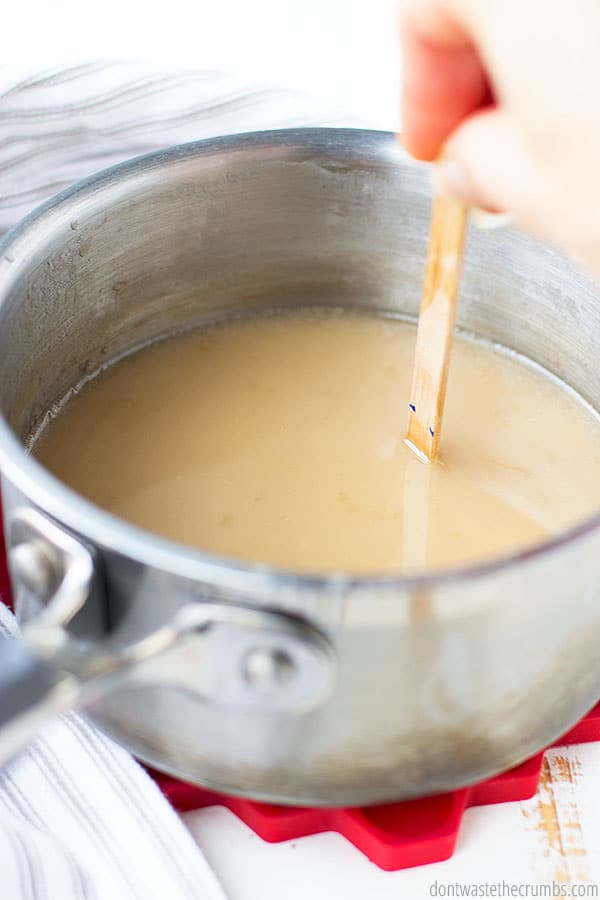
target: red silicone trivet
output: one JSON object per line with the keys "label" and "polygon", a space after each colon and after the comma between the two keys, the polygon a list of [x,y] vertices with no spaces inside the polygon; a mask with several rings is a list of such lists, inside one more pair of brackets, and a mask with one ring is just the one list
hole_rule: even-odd
{"label": "red silicone trivet", "polygon": [[[394,870],[445,860],[452,855],[465,809],[474,806],[529,798],[536,792],[544,753],[540,753],[521,765],[489,780],[464,789],[427,798],[372,807],[341,809],[321,809],[275,806],[218,794],[172,778],[154,770],[153,775],[164,794],[178,811],[183,812],[216,805],[226,806],[267,842],[280,842],[326,831],[335,831],[343,835],[381,869]],[[600,702],[573,728],[555,745],[562,745],[600,740]],[[0,596],[8,603],[10,595],[0,518]]]}
{"label": "red silicone trivet", "polygon": [[[391,871],[436,862],[449,858],[454,850],[464,811],[468,807],[530,798],[536,793],[544,753],[539,753],[524,763],[489,780],[461,790],[426,798],[371,807],[340,809],[322,809],[276,806],[218,794],[172,778],[157,772],[152,773],[164,794],[178,811],[184,812],[216,805],[226,806],[263,839],[270,842],[280,842],[326,831],[334,831],[344,836],[380,868]],[[573,728],[553,746],[600,740],[600,702]]]}

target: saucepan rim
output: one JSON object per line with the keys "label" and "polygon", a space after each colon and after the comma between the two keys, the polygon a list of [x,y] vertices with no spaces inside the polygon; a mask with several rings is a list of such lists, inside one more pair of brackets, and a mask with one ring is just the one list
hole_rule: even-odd
{"label": "saucepan rim", "polygon": [[[541,562],[555,552],[589,536],[600,527],[600,510],[545,540],[517,552],[498,556],[482,563],[453,567],[412,575],[390,573],[363,575],[341,572],[304,573],[217,555],[161,537],[104,510],[67,486],[42,466],[15,435],[0,410],[0,472],[22,493],[40,509],[84,539],[107,551],[184,578],[239,590],[241,586],[252,593],[285,591],[308,592],[348,591],[369,593],[369,602],[373,602],[373,591],[411,591],[472,581],[536,561]],[[329,154],[337,158],[366,157],[382,163],[405,157],[393,135],[384,131],[347,128],[295,128],[256,132],[248,132],[183,144],[137,157],[99,172],[60,192],[34,210],[9,231],[0,242],[0,306],[9,295],[11,286],[27,263],[33,232],[48,221],[54,229],[73,216],[76,206],[98,192],[121,186],[151,170],[200,156],[235,151],[268,151],[281,156],[299,151]]]}

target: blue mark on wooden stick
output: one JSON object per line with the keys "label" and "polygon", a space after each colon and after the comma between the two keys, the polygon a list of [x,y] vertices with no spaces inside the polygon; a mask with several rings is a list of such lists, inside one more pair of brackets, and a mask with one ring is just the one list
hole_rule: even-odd
{"label": "blue mark on wooden stick", "polygon": [[411,412],[416,413],[416,407],[413,403],[409,403],[409,408],[413,411]]}
{"label": "blue mark on wooden stick", "polygon": [[429,433],[431,436],[432,438],[434,435],[434,431],[430,426],[429,429]]}

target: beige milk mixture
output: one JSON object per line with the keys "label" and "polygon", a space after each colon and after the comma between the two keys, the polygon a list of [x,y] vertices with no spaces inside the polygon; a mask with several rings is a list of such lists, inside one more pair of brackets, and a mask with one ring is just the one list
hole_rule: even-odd
{"label": "beige milk mixture", "polygon": [[600,507],[600,423],[585,405],[550,379],[505,355],[459,339],[453,352],[439,464],[425,465],[404,446],[415,335],[413,326],[372,316],[312,312],[237,322],[185,334],[132,355],[85,386],[52,421],[34,449],[37,456],[57,477],[101,506],[155,533],[217,553],[302,570],[336,569],[357,572],[410,571],[474,562],[530,545]]}

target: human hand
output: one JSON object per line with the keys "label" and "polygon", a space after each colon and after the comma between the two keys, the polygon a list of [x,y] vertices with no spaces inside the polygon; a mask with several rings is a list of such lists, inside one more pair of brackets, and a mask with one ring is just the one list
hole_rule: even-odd
{"label": "human hand", "polygon": [[511,212],[518,225],[561,246],[600,275],[600,4],[595,0],[409,0],[404,4],[401,27],[404,72],[403,91],[403,143],[418,159],[433,160],[444,150],[439,174],[446,187],[471,205]]}

